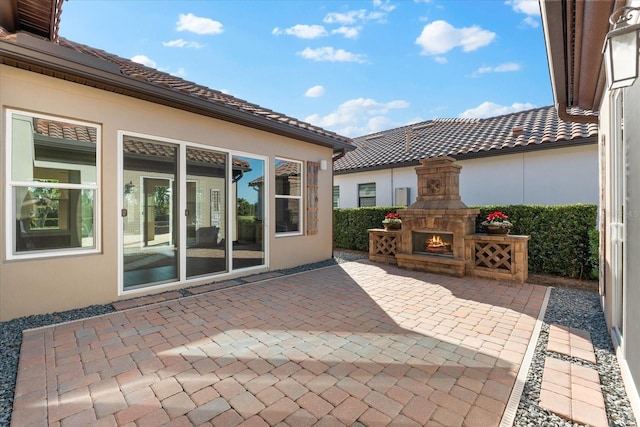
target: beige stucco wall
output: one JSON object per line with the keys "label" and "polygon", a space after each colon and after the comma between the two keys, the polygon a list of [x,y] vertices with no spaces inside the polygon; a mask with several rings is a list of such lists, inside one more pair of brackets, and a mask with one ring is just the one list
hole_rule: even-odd
{"label": "beige stucco wall", "polygon": [[[5,66],[0,64],[0,83],[2,172],[0,176],[0,187],[3,217],[7,211],[5,174],[6,132],[6,109],[9,108],[95,123],[102,127],[102,138],[100,147],[101,165],[101,245],[99,254],[7,261],[5,240],[11,237],[2,221],[2,244],[0,251],[0,321],[30,314],[43,313],[112,302],[121,299],[178,288],[187,284],[151,289],[124,296],[118,296],[118,268],[119,246],[117,236],[121,221],[117,208],[120,195],[117,186],[118,130],[206,145],[220,149],[227,149],[240,154],[266,156],[269,177],[273,177],[275,156],[306,162],[325,160],[330,166],[332,153],[331,149],[154,104]],[[318,181],[319,189],[318,234],[275,238],[274,219],[275,215],[273,185],[269,185],[266,235],[268,252],[266,269],[274,270],[329,259],[332,254],[332,207],[331,170],[319,171]],[[212,277],[221,280],[248,273],[244,272]],[[199,282],[212,282],[211,277]],[[191,281],[189,286],[199,283]]]}

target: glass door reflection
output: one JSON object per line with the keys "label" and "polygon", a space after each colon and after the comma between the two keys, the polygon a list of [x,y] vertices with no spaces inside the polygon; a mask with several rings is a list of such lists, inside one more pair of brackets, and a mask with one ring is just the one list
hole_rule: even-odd
{"label": "glass door reflection", "polygon": [[228,271],[226,246],[227,240],[226,187],[226,174],[227,154],[215,151],[186,147],[187,166],[186,199],[187,203],[186,218],[187,244],[186,257],[186,270],[188,278]]}
{"label": "glass door reflection", "polygon": [[176,178],[177,170],[177,146],[131,137],[125,137],[123,147],[123,180],[124,184],[122,217],[123,223],[123,268],[123,283],[125,289],[161,282],[174,281],[179,277],[178,264],[178,235]]}
{"label": "glass door reflection", "polygon": [[233,195],[232,205],[233,219],[233,247],[232,264],[234,270],[249,267],[265,265],[264,220],[264,178],[265,164],[263,160],[242,156],[233,156],[232,169],[233,183],[232,187]]}

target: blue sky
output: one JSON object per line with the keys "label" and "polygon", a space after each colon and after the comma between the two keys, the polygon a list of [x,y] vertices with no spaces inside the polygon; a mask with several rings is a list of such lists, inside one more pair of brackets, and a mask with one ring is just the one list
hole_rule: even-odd
{"label": "blue sky", "polygon": [[185,0],[127,1],[69,0],[63,3],[60,36],[101,49],[314,124],[349,137],[355,137],[434,118],[487,117],[553,104],[544,41],[537,0],[463,0],[358,0],[354,1],[252,0]]}

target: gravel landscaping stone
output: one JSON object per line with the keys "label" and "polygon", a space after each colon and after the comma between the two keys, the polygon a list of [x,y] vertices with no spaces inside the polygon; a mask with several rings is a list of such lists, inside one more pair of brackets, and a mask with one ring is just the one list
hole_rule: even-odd
{"label": "gravel landscaping stone", "polygon": [[[539,397],[545,358],[552,357],[598,370],[609,423],[612,427],[637,425],[623,383],[620,371],[600,303],[600,296],[594,292],[562,288],[553,288],[546,311],[542,328],[517,412],[514,425],[519,427],[550,426],[576,426],[580,425],[568,421],[539,406]],[[586,330],[590,333],[596,357],[596,366],[584,360],[547,351],[547,347],[550,323]]]}
{"label": "gravel landscaping stone", "polygon": [[[574,289],[554,288],[551,293],[541,332],[516,416],[514,425],[519,427],[556,426],[577,426],[538,406],[541,380],[545,357],[557,357],[597,369],[599,373],[608,416],[612,427],[636,425],[623,384],[619,368],[607,329],[597,293]],[[10,422],[22,334],[24,330],[110,313],[116,311],[110,303],[57,313],[24,317],[5,322],[0,322],[0,426],[9,426]],[[549,326],[553,323],[587,330],[591,335],[597,362],[596,366],[584,361],[546,352]],[[332,259],[326,261],[278,271],[283,275],[292,274],[365,258],[369,255],[361,252],[336,250]],[[241,277],[238,282],[244,283]]]}

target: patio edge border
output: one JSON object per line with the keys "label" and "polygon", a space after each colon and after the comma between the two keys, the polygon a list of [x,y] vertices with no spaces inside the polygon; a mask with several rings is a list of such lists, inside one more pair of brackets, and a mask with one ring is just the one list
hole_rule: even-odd
{"label": "patio edge border", "polygon": [[502,417],[499,427],[512,427],[514,423],[516,414],[523,391],[539,338],[549,300],[552,287],[547,287],[544,299],[528,346],[522,362],[514,385],[505,410]]}

